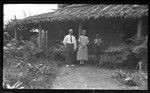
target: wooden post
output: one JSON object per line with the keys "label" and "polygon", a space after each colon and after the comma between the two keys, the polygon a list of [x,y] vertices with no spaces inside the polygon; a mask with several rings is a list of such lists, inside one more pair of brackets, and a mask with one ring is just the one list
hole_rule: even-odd
{"label": "wooden post", "polygon": [[119,24],[121,31],[121,36],[122,40],[120,41],[124,42],[124,39],[123,41],[125,33],[124,32],[124,28],[126,28],[126,25],[123,20],[121,20],[121,24]]}
{"label": "wooden post", "polygon": [[[81,33],[84,20],[84,19],[80,21],[78,22],[80,22],[79,25],[79,36],[78,39],[80,37]],[[79,44],[76,45],[79,46]]]}
{"label": "wooden post", "polygon": [[46,34],[45,36],[46,32],[45,30],[42,30],[42,44],[43,48],[46,48]]}
{"label": "wooden post", "polygon": [[138,20],[137,31],[137,37],[140,38],[141,37],[142,25],[142,19],[140,19]]}
{"label": "wooden post", "polygon": [[[14,28],[15,32],[15,37],[14,37],[16,41],[17,39],[17,34],[16,27],[16,23]],[[16,19],[16,15],[14,15],[15,21]]]}
{"label": "wooden post", "polygon": [[140,61],[139,64],[139,70],[141,74],[142,71],[142,61]]}
{"label": "wooden post", "polygon": [[40,23],[39,25],[39,47],[41,50],[42,46],[42,27]]}
{"label": "wooden post", "polygon": [[146,38],[144,42],[144,43],[147,47],[148,37],[148,36],[146,36]]}
{"label": "wooden post", "polygon": [[47,48],[47,30],[45,34],[46,36],[46,50]]}
{"label": "wooden post", "polygon": [[84,18],[81,22],[80,20],[79,27],[79,37],[81,34],[82,28],[84,20]]}
{"label": "wooden post", "polygon": [[23,11],[24,15],[25,19],[26,18],[26,14],[25,11]]}
{"label": "wooden post", "polygon": [[82,27],[82,23],[79,23],[79,36],[80,38]]}

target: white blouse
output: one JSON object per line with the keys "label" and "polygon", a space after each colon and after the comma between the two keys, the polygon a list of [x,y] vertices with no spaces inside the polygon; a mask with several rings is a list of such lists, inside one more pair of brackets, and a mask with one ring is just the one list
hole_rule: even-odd
{"label": "white blouse", "polygon": [[85,36],[81,35],[78,40],[83,46],[86,46],[89,42],[89,40],[87,36]]}

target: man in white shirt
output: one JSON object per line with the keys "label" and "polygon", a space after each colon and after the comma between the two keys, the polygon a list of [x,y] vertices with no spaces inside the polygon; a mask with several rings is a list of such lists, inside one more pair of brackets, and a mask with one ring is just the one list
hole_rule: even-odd
{"label": "man in white shirt", "polygon": [[73,58],[74,50],[76,50],[76,38],[71,34],[73,34],[73,30],[71,29],[69,29],[69,34],[65,36],[64,40],[63,41],[64,44],[66,49],[66,63],[67,63],[66,67],[69,67],[69,65],[71,66],[75,66],[71,63],[73,63]]}

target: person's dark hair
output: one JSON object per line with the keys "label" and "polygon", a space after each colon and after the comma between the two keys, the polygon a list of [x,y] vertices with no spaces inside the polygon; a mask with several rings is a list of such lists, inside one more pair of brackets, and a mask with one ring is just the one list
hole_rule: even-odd
{"label": "person's dark hair", "polygon": [[82,34],[81,32],[82,36],[85,31],[86,34],[87,31],[86,30],[82,30]]}
{"label": "person's dark hair", "polygon": [[73,29],[69,29],[69,34],[73,34]]}

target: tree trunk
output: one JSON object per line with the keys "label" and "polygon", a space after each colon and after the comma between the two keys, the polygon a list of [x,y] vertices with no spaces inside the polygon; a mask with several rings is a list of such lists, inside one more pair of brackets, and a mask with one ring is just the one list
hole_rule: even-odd
{"label": "tree trunk", "polygon": [[141,37],[142,25],[142,19],[140,19],[138,20],[137,31],[137,37],[140,38]]}

